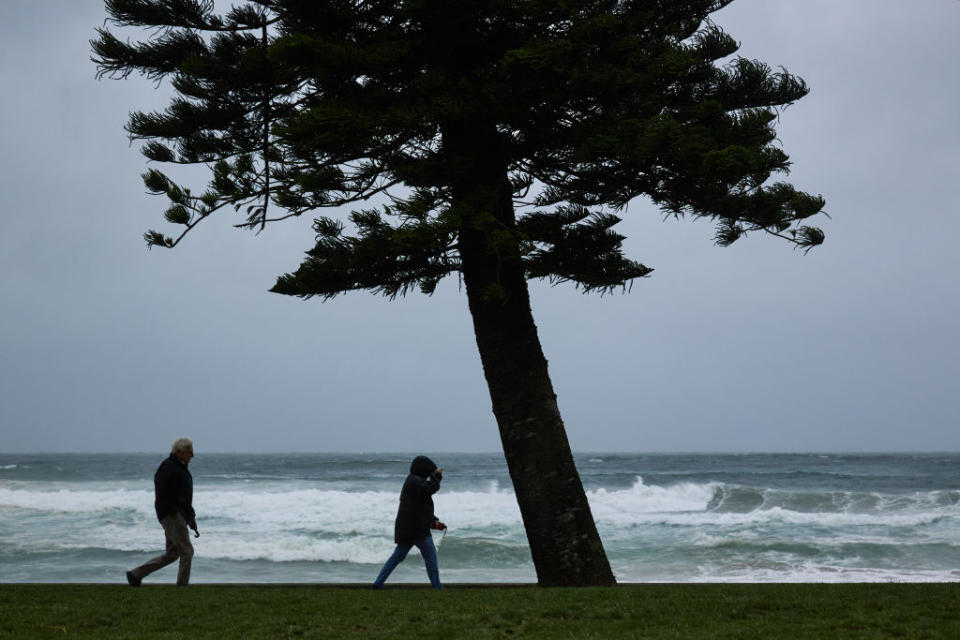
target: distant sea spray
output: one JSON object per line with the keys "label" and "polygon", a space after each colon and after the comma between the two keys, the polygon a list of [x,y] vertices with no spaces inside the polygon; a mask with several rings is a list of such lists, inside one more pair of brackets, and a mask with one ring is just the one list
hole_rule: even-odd
{"label": "distant sea spray", "polygon": [[[589,455],[576,457],[605,548],[619,581],[778,581],[960,581],[960,455],[893,456],[757,455]],[[410,455],[247,455],[207,454],[191,462],[201,537],[195,541],[195,582],[368,582],[392,549],[392,527],[400,488]],[[120,582],[123,571],[161,550],[163,537],[153,511],[152,473],[163,455],[4,455],[0,455],[0,582]],[[440,546],[441,574],[447,582],[534,582],[535,576],[511,483],[500,454],[431,454],[446,469],[442,490],[435,497],[437,514],[451,527]],[[419,562],[406,562],[395,580],[420,582],[425,579]]]}

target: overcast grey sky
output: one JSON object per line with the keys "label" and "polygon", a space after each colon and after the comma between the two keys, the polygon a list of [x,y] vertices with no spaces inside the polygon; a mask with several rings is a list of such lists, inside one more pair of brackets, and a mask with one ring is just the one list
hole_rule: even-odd
{"label": "overcast grey sky", "polygon": [[[574,451],[958,451],[960,252],[958,144],[960,140],[960,3],[956,0],[737,0],[714,19],[743,44],[739,54],[785,68],[808,81],[812,93],[782,113],[777,131],[795,166],[788,179],[802,189],[825,196],[831,219],[819,218],[828,240],[806,255],[771,237],[751,236],[726,249],[714,246],[709,222],[667,220],[643,200],[631,203],[621,227],[629,254],[657,270],[626,295],[585,296],[569,287],[533,283],[533,310]],[[200,227],[173,251],[147,250],[140,236],[147,228],[162,228],[163,200],[147,195],[138,177],[147,164],[122,131],[129,110],[164,107],[163,93],[146,80],[96,81],[88,43],[105,14],[97,0],[4,0],[0,5],[2,114],[0,277],[0,452],[162,451],[179,434],[193,437],[198,451],[497,451],[499,442],[463,292],[454,278],[443,282],[434,296],[413,295],[393,301],[362,292],[323,303],[268,294],[277,274],[295,269],[312,240],[308,219],[270,228],[259,236],[232,229],[229,215]]]}

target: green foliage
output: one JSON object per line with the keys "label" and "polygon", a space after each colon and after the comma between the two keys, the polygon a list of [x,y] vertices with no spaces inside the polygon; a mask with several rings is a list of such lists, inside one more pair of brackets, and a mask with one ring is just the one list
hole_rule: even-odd
{"label": "green foliage", "polygon": [[[326,218],[315,219],[316,246],[308,252],[308,257],[295,274],[282,275],[271,291],[295,295],[322,295],[328,298],[345,291],[360,289],[370,289],[392,297],[405,293],[415,285],[425,293],[431,293],[440,279],[458,268],[459,262],[450,248],[456,235],[456,226],[451,216],[421,217],[386,208],[354,211],[349,219],[356,230],[356,236],[345,235],[343,222]],[[404,224],[394,227],[385,218],[396,215],[404,217]]]}
{"label": "green foliage", "polygon": [[170,223],[186,225],[190,222],[190,215],[188,210],[181,204],[175,204],[165,211],[165,219]]}
{"label": "green foliage", "polygon": [[610,230],[622,219],[610,214],[592,213],[585,207],[573,205],[559,208],[553,212],[532,213],[521,220],[518,226],[526,241],[531,244],[526,262],[527,273],[532,277],[546,278],[555,283],[572,281],[585,290],[610,291],[636,278],[648,275],[652,269],[623,257],[620,248],[624,237]]}
{"label": "green foliage", "polygon": [[170,248],[175,244],[172,238],[165,236],[161,233],[153,230],[150,230],[143,235],[149,249],[155,246]]}
{"label": "green foliage", "polygon": [[[823,242],[823,232],[802,222],[823,210],[824,200],[769,178],[789,170],[789,157],[777,146],[774,125],[780,109],[808,93],[803,80],[758,61],[733,57],[739,45],[708,17],[731,0],[679,0],[675,2],[446,0],[376,1],[260,0],[239,3],[220,16],[210,0],[107,0],[106,7],[114,29],[133,28],[145,41],[131,42],[102,27],[92,43],[100,74],[116,78],[138,72],[156,81],[169,80],[177,95],[164,112],[132,114],[126,128],[152,163],[208,165],[212,179],[199,197],[154,168],[143,177],[148,189],[171,200],[165,219],[184,228],[175,240],[153,231],[145,235],[150,246],[174,247],[200,220],[227,206],[244,215],[237,227],[261,230],[267,223],[377,198],[390,204],[356,211],[336,221],[316,218],[316,244],[298,270],[279,278],[273,292],[328,298],[354,289],[369,289],[392,297],[415,288],[430,294],[440,279],[463,268],[459,244],[465,229],[482,229],[494,256],[520,255],[527,277],[572,283],[586,291],[611,291],[649,274],[652,269],[623,255],[617,215],[632,199],[645,195],[670,215],[706,218],[716,223],[716,242],[723,247],[754,231],[775,235],[806,250]],[[478,210],[464,194],[499,188],[497,181],[509,183],[514,204],[508,211]]]}

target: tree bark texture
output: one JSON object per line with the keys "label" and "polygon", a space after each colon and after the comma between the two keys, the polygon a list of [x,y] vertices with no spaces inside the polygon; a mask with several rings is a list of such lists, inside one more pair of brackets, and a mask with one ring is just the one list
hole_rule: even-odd
{"label": "tree bark texture", "polygon": [[445,130],[444,142],[458,175],[464,177],[453,185],[453,205],[461,220],[460,247],[464,279],[478,347],[500,433],[503,449],[523,520],[540,586],[611,585],[615,582],[573,458],[532,315],[519,244],[514,233],[513,195],[505,165],[490,146],[496,132],[477,129]]}

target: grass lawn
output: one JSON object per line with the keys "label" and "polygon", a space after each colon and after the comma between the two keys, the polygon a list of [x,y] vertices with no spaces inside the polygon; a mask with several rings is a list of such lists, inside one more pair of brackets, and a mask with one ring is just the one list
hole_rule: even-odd
{"label": "grass lawn", "polygon": [[183,638],[188,640],[247,638],[389,638],[445,640],[452,638],[627,638],[804,639],[831,640],[841,638],[960,638],[960,583],[932,584],[682,584],[621,585],[613,588],[540,588],[533,586],[494,586],[487,588],[451,585],[439,593],[426,588],[388,588],[382,591],[331,585],[193,585],[187,588],[152,584],[138,588],[116,585],[0,585],[0,638]]}

